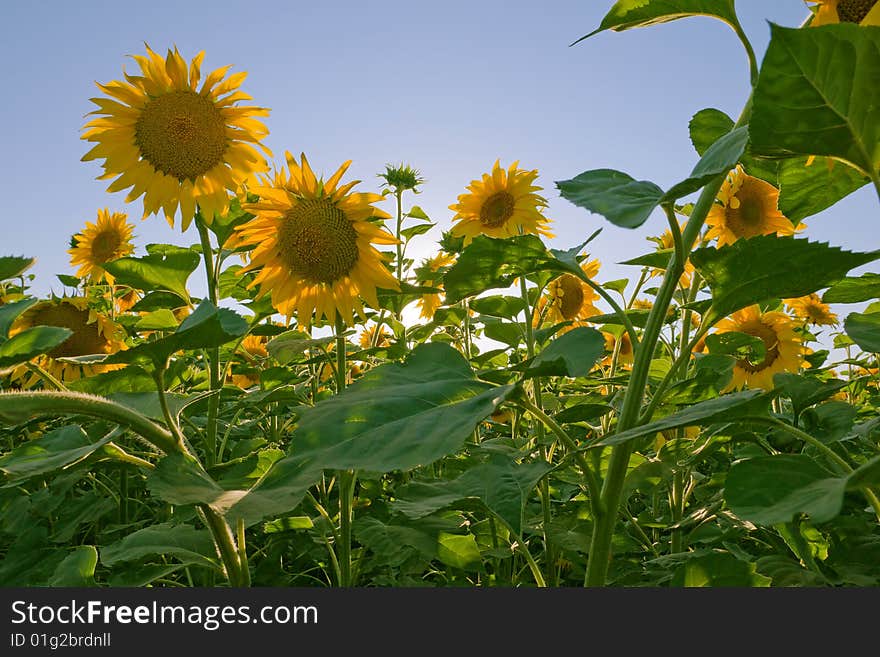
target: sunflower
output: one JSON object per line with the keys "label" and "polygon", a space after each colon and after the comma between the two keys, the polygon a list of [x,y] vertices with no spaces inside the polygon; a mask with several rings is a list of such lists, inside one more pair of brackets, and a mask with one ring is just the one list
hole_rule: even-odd
{"label": "sunflower", "polygon": [[134,288],[128,287],[129,288],[124,288],[116,294],[114,300],[116,312],[121,314],[129,312],[135,304],[136,304],[141,300],[142,296],[141,291]]}
{"label": "sunflower", "polygon": [[316,178],[303,153],[300,165],[288,152],[287,159],[289,173],[277,172],[273,181],[266,179],[251,191],[260,197],[260,202],[245,204],[244,209],[255,214],[255,218],[236,228],[240,232],[239,245],[254,246],[249,263],[239,273],[261,269],[249,286],[260,285],[259,297],[270,291],[273,306],[281,313],[289,317],[296,313],[299,324],[306,329],[311,324],[313,311],[318,319],[325,318],[332,323],[338,314],[351,326],[354,311],[364,320],[362,297],[373,307],[378,307],[377,288],[399,290],[399,284],[372,243],[396,244],[396,238],[371,219],[390,217],[370,204],[382,200],[379,194],[349,192],[359,181],[338,185],[351,162],[347,161],[326,181]]}
{"label": "sunflower", "polygon": [[781,372],[797,372],[805,362],[803,357],[804,349],[801,340],[796,331],[795,322],[785,313],[773,311],[762,313],[758,306],[752,306],[736,312],[728,318],[718,323],[716,329],[718,333],[734,331],[760,338],[765,346],[765,356],[760,362],[754,363],[745,358],[738,360],[734,366],[732,379],[724,391],[746,387],[770,390],[774,387],[773,376]]}
{"label": "sunflower", "polygon": [[[649,238],[658,245],[658,251],[663,250],[674,249],[674,240],[671,229],[666,229],[664,233],[658,238],[657,237]],[[690,260],[686,260],[684,270],[679,280],[679,285],[685,288],[689,288],[691,283],[694,267]],[[652,277],[665,275],[665,269],[653,268],[650,275]],[[679,224],[681,231],[685,226],[685,221]]]}
{"label": "sunflower", "polygon": [[608,367],[612,364],[614,351],[617,347],[618,340],[620,343],[619,351],[617,355],[617,365],[626,368],[634,362],[634,352],[632,342],[628,332],[624,330],[619,337],[612,333],[603,331],[603,335],[605,339],[605,350],[610,354],[601,361],[601,365]]}
{"label": "sunflower", "polygon": [[880,26],[880,3],[876,0],[809,0],[819,4],[815,7],[816,13],[810,24],[812,26],[818,26],[845,22],[866,25]]}
{"label": "sunflower", "polygon": [[[69,328],[73,333],[63,343],[51,351],[34,359],[35,364],[63,383],[124,367],[123,365],[75,364],[57,359],[90,355],[111,354],[127,348],[124,342],[124,330],[105,315],[89,309],[85,300],[82,296],[41,301],[24,312],[13,324],[8,333],[12,336],[34,326],[51,326]],[[12,378],[26,388],[33,387],[41,378],[23,365],[13,371]]]}
{"label": "sunflower", "polygon": [[377,329],[376,325],[372,325],[365,328],[360,334],[358,342],[362,348],[367,349],[374,346],[381,347],[387,347],[390,343],[391,334],[387,332],[384,325],[379,326],[377,335]]}
{"label": "sunflower", "polygon": [[733,243],[739,239],[772,234],[783,236],[795,234],[795,227],[777,208],[779,192],[776,187],[760,179],[745,174],[742,168],[739,164],[727,177],[718,195],[719,204],[714,204],[707,215],[706,224],[710,227],[705,236],[706,240],[717,238],[719,247]]}
{"label": "sunflower", "polygon": [[783,299],[783,303],[798,317],[814,325],[826,325],[833,326],[838,324],[838,318],[830,309],[829,305],[822,302],[820,297],[815,293],[813,293],[802,297],[796,298]]}
{"label": "sunflower", "polygon": [[249,371],[232,373],[229,377],[230,383],[241,388],[245,389],[260,383],[259,371],[255,369],[260,359],[264,359],[268,357],[268,351],[266,346],[269,338],[266,336],[249,335],[242,340],[239,346],[239,352],[250,367]]}
{"label": "sunflower", "polygon": [[[441,252],[435,256],[424,260],[417,273],[420,283],[428,287],[440,288],[442,286],[437,278],[429,278],[428,276],[437,272],[442,268],[450,265],[456,260],[453,255]],[[418,299],[417,304],[420,309],[420,317],[428,320],[432,319],[435,312],[442,304],[442,296],[438,293],[429,293],[423,295]]]}
{"label": "sunflower", "polygon": [[144,217],[162,210],[171,226],[179,206],[183,230],[188,227],[198,206],[207,222],[212,222],[215,213],[224,213],[228,204],[227,190],[235,192],[252,172],[269,170],[266,161],[253,146],[259,146],[267,155],[272,155],[259,141],[269,133],[264,124],[254,117],[269,115],[266,108],[235,105],[252,97],[237,90],[247,74],[240,72],[226,77],[229,65],[208,74],[199,90],[200,71],[204,52],[200,52],[188,66],[175,47],[164,59],[147,46],[147,56],[132,56],[141,68],[141,76],[125,75],[126,81],[115,81],[97,86],[111,98],[92,98],[98,109],[91,114],[101,115],[87,122],[82,139],[97,143],[82,159],[87,161],[103,157],[104,179],[120,176],[107,188],[111,192],[131,188],[126,198],[127,203],[143,196]]}
{"label": "sunflower", "polygon": [[[601,310],[592,304],[600,298],[593,288],[576,276],[569,274],[563,274],[548,284],[546,295],[540,300],[536,311],[538,315],[533,323],[537,322],[542,314],[552,323],[567,321],[575,322],[571,329],[590,317],[601,314]],[[595,259],[580,265],[587,278],[594,279],[599,272],[600,262]]]}
{"label": "sunflower", "polygon": [[453,236],[464,237],[466,245],[476,236],[482,234],[496,238],[502,238],[520,234],[539,234],[549,237],[554,235],[548,230],[549,222],[540,211],[546,206],[548,201],[535,193],[543,188],[533,185],[538,174],[537,170],[528,171],[519,169],[517,160],[506,170],[500,167],[500,161],[496,160],[491,172],[482,175],[482,180],[472,180],[468,187],[469,193],[459,195],[457,203],[448,207],[456,213],[452,221],[458,221],[451,230]]}
{"label": "sunflower", "polygon": [[125,213],[111,213],[106,208],[98,211],[96,224],[87,221],[84,230],[73,237],[74,247],[67,251],[71,256],[71,265],[79,268],[76,275],[81,278],[89,277],[92,282],[98,283],[105,279],[112,286],[114,278],[102,268],[104,264],[133,253],[134,247],[131,242],[133,235],[133,226],[127,222]]}

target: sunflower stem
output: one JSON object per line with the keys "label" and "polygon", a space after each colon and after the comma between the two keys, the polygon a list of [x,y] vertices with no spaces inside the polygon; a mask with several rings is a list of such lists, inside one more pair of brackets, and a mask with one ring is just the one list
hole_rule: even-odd
{"label": "sunflower stem", "polygon": [[[219,301],[217,279],[215,272],[213,249],[207,227],[200,212],[197,212],[195,220],[200,239],[207,280],[209,300],[216,307]],[[206,467],[212,467],[216,461],[217,425],[219,412],[220,396],[216,394],[210,397],[208,401],[208,413],[205,439]],[[220,390],[221,385],[220,373],[221,369],[219,348],[212,348],[208,350],[209,372],[209,385],[212,392]]]}
{"label": "sunflower stem", "polygon": [[[339,546],[337,553],[339,564],[339,577],[338,586],[343,587],[353,586],[351,548],[351,533],[353,517],[352,509],[354,492],[356,484],[356,472],[352,470],[340,470],[337,474],[337,479],[339,483]],[[341,316],[338,312],[335,319],[337,362],[336,374],[337,378],[337,394],[341,393],[346,387],[346,342],[344,336],[345,327]]]}

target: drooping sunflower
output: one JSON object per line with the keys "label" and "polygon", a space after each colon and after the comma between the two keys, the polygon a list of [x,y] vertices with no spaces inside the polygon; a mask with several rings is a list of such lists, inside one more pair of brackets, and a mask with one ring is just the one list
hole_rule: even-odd
{"label": "drooping sunflower", "polygon": [[102,268],[104,264],[131,254],[135,250],[132,243],[133,226],[126,221],[127,215],[123,213],[112,213],[106,208],[97,212],[97,223],[87,222],[84,230],[73,237],[75,246],[67,251],[71,257],[71,266],[79,268],[76,275],[81,278],[89,277],[92,282],[98,283],[105,279],[112,286],[114,278]]}
{"label": "drooping sunflower", "polygon": [[[659,237],[648,238],[656,243],[659,250],[673,249],[675,245],[671,229],[666,229],[664,233]],[[686,288],[690,287],[694,269],[693,263],[686,259],[684,270],[679,280],[679,286]],[[653,268],[651,271],[651,277],[662,276],[665,274],[665,269]],[[680,221],[680,230],[684,229],[685,223]]]}
{"label": "drooping sunflower", "polygon": [[295,313],[301,326],[310,327],[313,314],[332,323],[338,314],[350,326],[355,312],[364,320],[362,297],[372,307],[378,307],[377,288],[399,289],[399,284],[386,265],[382,255],[372,244],[396,244],[397,240],[376,221],[390,216],[371,204],[381,200],[382,196],[372,193],[352,193],[351,189],[361,181],[353,181],[340,186],[340,180],[352,162],[347,161],[326,181],[315,176],[304,154],[300,164],[287,152],[288,174],[281,170],[251,191],[260,197],[260,201],[243,206],[256,217],[239,227],[238,245],[255,247],[250,254],[250,262],[239,273],[260,269],[249,287],[260,285],[258,297],[270,292],[273,306],[281,313],[289,317]]}
{"label": "drooping sunflower", "polygon": [[97,144],[81,159],[85,161],[102,158],[104,171],[100,179],[117,177],[107,190],[113,192],[131,188],[125,200],[129,202],[143,196],[144,217],[162,210],[171,226],[179,206],[183,230],[189,226],[198,205],[207,223],[228,207],[228,191],[236,192],[250,174],[268,171],[268,165],[255,146],[271,157],[270,151],[259,142],[269,133],[264,124],[254,117],[268,116],[269,110],[253,106],[238,106],[238,102],[252,98],[238,89],[248,73],[241,72],[226,76],[229,65],[209,73],[199,89],[204,51],[195,56],[189,65],[176,48],[163,58],[147,46],[147,56],[132,56],[141,68],[140,76],[125,75],[126,80],[96,85],[111,98],[91,98],[99,108],[91,113],[99,116],[86,123],[83,139]]}
{"label": "drooping sunflower", "polygon": [[[536,310],[538,315],[543,314],[547,320],[553,323],[568,321],[575,322],[569,329],[581,324],[590,317],[601,314],[602,311],[592,303],[599,299],[598,293],[590,286],[579,278],[571,274],[563,274],[549,283],[546,294],[540,301]],[[594,279],[599,272],[600,262],[595,259],[581,264],[581,268],[589,279]]]}
{"label": "drooping sunflower", "polygon": [[738,360],[734,366],[732,379],[724,391],[746,387],[769,390],[774,387],[773,376],[781,372],[797,372],[804,363],[804,347],[797,332],[794,320],[783,312],[772,311],[762,313],[758,306],[751,306],[736,312],[716,325],[716,332],[721,333],[733,331],[747,334],[761,339],[765,347],[765,356],[760,362],[754,363],[745,358]]}
{"label": "drooping sunflower", "polygon": [[[442,268],[451,265],[456,260],[453,255],[441,252],[434,256],[425,260],[417,272],[419,282],[428,287],[441,288],[442,285],[437,278],[430,278],[429,276],[436,273]],[[443,299],[441,293],[430,293],[422,295],[416,302],[420,309],[420,317],[424,319],[431,320],[435,312],[443,304]]]}
{"label": "drooping sunflower", "polygon": [[601,365],[607,367],[612,364],[615,350],[619,341],[620,344],[617,359],[618,366],[627,369],[631,366],[634,361],[634,350],[630,336],[627,331],[623,331],[619,337],[610,332],[602,331],[605,341],[605,348],[608,354],[601,362]]}
{"label": "drooping sunflower", "polygon": [[846,22],[855,24],[880,26],[880,2],[876,0],[809,0],[817,4],[815,16],[809,25],[816,26]]}
{"label": "drooping sunflower", "polygon": [[710,227],[706,234],[706,240],[717,238],[717,247],[733,243],[742,237],[747,239],[761,235],[776,235],[780,236],[793,235],[796,227],[778,210],[778,189],[765,181],[746,174],[739,164],[727,177],[720,190],[717,199],[721,202],[713,205],[706,218],[706,224]]}
{"label": "drooping sunflower", "polygon": [[554,237],[548,228],[549,220],[543,216],[542,211],[547,205],[547,200],[535,193],[543,188],[533,185],[538,175],[538,170],[527,171],[518,168],[518,161],[513,162],[507,170],[500,167],[500,160],[496,160],[491,172],[482,175],[482,180],[472,180],[467,188],[470,192],[458,196],[458,202],[448,207],[456,213],[452,220],[456,222],[451,231],[454,236],[463,237],[466,245],[475,237],[481,234],[496,238],[502,238],[520,234],[537,234]]}
{"label": "drooping sunflower", "polygon": [[[69,328],[73,334],[60,345],[46,354],[37,357],[33,362],[62,383],[121,368],[124,365],[76,364],[63,361],[57,359],[91,355],[112,354],[126,348],[124,330],[105,315],[90,309],[83,297],[66,298],[45,300],[37,303],[16,319],[9,331],[10,337],[34,326],[51,326]],[[25,388],[33,387],[40,380],[39,376],[22,365],[12,372],[12,379]]]}
{"label": "drooping sunflower", "polygon": [[830,306],[822,301],[818,294],[814,293],[802,297],[783,299],[783,303],[799,318],[814,325],[825,325],[832,326],[837,325],[838,321],[837,315],[831,311]]}

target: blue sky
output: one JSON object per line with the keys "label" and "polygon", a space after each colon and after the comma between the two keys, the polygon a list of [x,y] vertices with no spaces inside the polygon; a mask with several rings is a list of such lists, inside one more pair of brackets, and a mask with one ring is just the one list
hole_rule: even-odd
{"label": "blue sky", "polygon": [[[427,180],[422,195],[409,199],[425,209],[439,227],[414,243],[409,254],[419,258],[435,253],[440,230],[451,227],[450,203],[497,160],[539,170],[556,237],[548,242],[555,248],[571,248],[599,227],[605,228],[592,245],[592,255],[603,261],[602,280],[638,275],[636,270],[613,264],[653,249],[645,237],[662,233],[665,223],[659,212],[635,232],[618,228],[560,198],[553,183],[592,168],[615,168],[666,187],[687,175],[697,159],[687,135],[689,117],[704,107],[716,107],[736,117],[748,94],[747,61],[732,31],[718,21],[700,17],[623,33],[603,33],[572,47],[568,45],[597,26],[612,0],[388,2],[208,1],[126,3],[85,0],[78,2],[15,3],[5,6],[0,38],[6,93],[0,109],[3,125],[0,188],[5,205],[0,253],[37,256],[35,294],[63,291],[54,274],[72,272],[66,252],[69,239],[101,208],[127,212],[136,224],[137,243],[168,242],[184,245],[198,242],[194,228],[183,234],[156,215],[141,223],[141,201],[124,205],[124,193],[107,194],[98,163],[79,161],[89,146],[79,138],[93,96],[101,95],[94,83],[120,79],[123,65],[132,73],[137,65],[126,55],[143,53],[145,40],[159,52],[176,45],[187,59],[205,49],[204,72],[227,64],[250,73],[242,88],[261,106],[271,108],[267,143],[280,164],[284,151],[305,152],[316,170],[329,175],[347,158],[354,161],[346,179],[362,179],[359,191],[377,191],[385,163],[404,161],[419,169]],[[808,222],[804,236],[861,251],[876,248],[877,197],[867,186]],[[769,39],[768,20],[793,27],[808,14],[802,0],[737,0],[741,20],[760,57]],[[192,278],[194,294],[204,293],[199,271]]]}

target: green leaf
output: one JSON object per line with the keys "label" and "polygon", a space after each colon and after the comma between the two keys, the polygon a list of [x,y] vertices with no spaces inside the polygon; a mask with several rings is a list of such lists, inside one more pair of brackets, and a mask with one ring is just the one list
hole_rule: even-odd
{"label": "green leaf", "polygon": [[762,339],[751,335],[734,331],[712,334],[706,337],[705,343],[711,354],[717,354],[733,356],[738,360],[746,359],[751,363],[757,364],[762,362],[766,355],[766,346]]}
{"label": "green leaf", "polygon": [[335,338],[331,336],[320,338],[311,338],[309,334],[299,330],[291,330],[276,336],[267,343],[267,350],[270,356],[283,365],[301,361],[305,352],[333,342]]}
{"label": "green leaf", "polygon": [[676,587],[769,587],[771,579],[756,572],[757,567],[755,563],[742,561],[730,553],[722,552],[698,555],[690,558],[675,571],[670,585]]}
{"label": "green leaf", "polygon": [[880,30],[842,23],[807,29],[786,28],[771,24],[771,40],[766,52],[754,94],[750,128],[752,147],[757,154],[770,157],[821,155],[847,160],[867,175],[876,174],[880,160],[880,63]]}
{"label": "green leaf", "polygon": [[493,295],[472,299],[469,303],[471,309],[480,314],[503,318],[512,319],[516,318],[524,309],[524,303],[522,297],[516,297],[500,295]]}
{"label": "green leaf", "polygon": [[737,164],[744,152],[748,141],[748,133],[746,125],[732,130],[719,138],[706,150],[688,178],[669,189],[664,195],[660,202],[671,202],[698,190],[711,180],[727,172]]}
{"label": "green leaf", "polygon": [[141,367],[134,365],[130,365],[124,368],[78,379],[69,383],[68,388],[75,391],[104,396],[116,393],[128,393],[133,392],[142,393],[155,391],[155,380]]}
{"label": "green leaf", "polygon": [[874,273],[866,273],[859,277],[846,277],[833,285],[822,295],[822,301],[826,303],[857,303],[880,298],[880,274]]}
{"label": "green leaf", "polygon": [[[696,113],[689,124],[689,130],[692,142],[698,153],[702,156],[710,146],[733,129],[734,121],[728,115],[721,111],[713,108],[707,108]],[[775,186],[777,185],[777,167],[775,162],[753,157],[748,149],[738,159],[748,174],[769,182]]]}
{"label": "green leaf", "polygon": [[533,359],[513,368],[518,371],[524,371],[527,377],[546,376],[558,376],[579,377],[586,376],[605,352],[605,337],[597,330],[587,327],[577,327],[555,339]]}
{"label": "green leaf", "polygon": [[[625,311],[625,315],[629,318],[630,322],[636,327],[645,327],[651,311],[647,309],[631,309]],[[616,313],[595,315],[588,318],[591,323],[606,325],[623,326],[624,322],[620,315]],[[668,319],[674,319],[673,316]]]}
{"label": "green leaf", "polygon": [[47,433],[39,438],[24,443],[0,457],[0,469],[7,483],[53,472],[75,464],[87,458],[110,440],[110,436],[94,442],[78,425],[69,425]]}
{"label": "green leaf", "polygon": [[20,256],[4,256],[0,258],[0,281],[16,278],[20,276],[36,262],[35,258],[24,257]]}
{"label": "green leaf", "polygon": [[790,220],[799,221],[832,206],[840,200],[868,183],[869,179],[856,169],[845,164],[825,157],[818,157],[807,167],[807,157],[797,157],[777,162],[777,180],[780,190],[778,204],[779,210]]}
{"label": "green leaf", "polygon": [[843,277],[851,269],[880,258],[880,251],[868,253],[850,252],[818,242],[772,235],[764,235],[738,241],[720,248],[707,247],[696,250],[691,255],[691,261],[710,286],[712,293],[712,304],[703,320],[712,323],[740,309],[768,299],[801,297],[825,287]]}
{"label": "green leaf", "polygon": [[[140,414],[163,423],[165,419],[158,392],[130,392],[120,391],[110,393],[106,395],[109,399],[134,410]],[[177,393],[166,393],[165,397],[169,410],[174,417],[178,417],[183,409],[202,398],[205,395],[185,395]]]}
{"label": "green leaf", "polygon": [[74,276],[62,274],[56,274],[56,276],[61,283],[65,286],[72,287],[78,287],[80,283],[80,279]]}
{"label": "green leaf", "polygon": [[149,312],[164,309],[176,309],[187,305],[186,301],[176,294],[165,291],[148,292],[145,296],[132,306],[131,312]]}
{"label": "green leaf", "polygon": [[195,504],[207,504],[223,508],[223,498],[226,492],[208,475],[197,461],[190,457],[179,453],[168,454],[160,460],[155,469],[151,471],[147,479],[147,486],[152,494],[172,504],[182,505]]}
{"label": "green leaf", "polygon": [[803,429],[826,444],[846,438],[852,431],[857,411],[853,406],[843,401],[829,401],[807,410],[803,415]]}
{"label": "green leaf", "polygon": [[459,535],[459,534],[443,533],[439,534],[437,556],[441,562],[448,566],[465,570],[482,570],[481,556],[475,537],[471,534]]}
{"label": "green leaf", "polygon": [[356,538],[373,552],[371,562],[381,565],[396,567],[400,566],[416,552],[428,561],[437,557],[438,539],[437,532],[428,532],[419,527],[388,523],[383,522],[377,518],[369,516],[362,516],[355,521],[353,527]]}
{"label": "green leaf", "polygon": [[71,551],[56,568],[46,584],[50,587],[86,587],[95,585],[94,573],[98,558],[98,554],[95,546],[78,546]]}
{"label": "green leaf", "polygon": [[724,488],[725,501],[732,511],[741,518],[760,525],[773,525],[792,521],[800,513],[808,514],[812,522],[821,523],[832,519],[840,512],[848,479],[836,477],[805,455],[777,455],[746,460],[733,464],[727,476]]}
{"label": "green leaf", "polygon": [[671,248],[667,249],[659,249],[650,253],[618,263],[618,264],[629,265],[646,266],[665,270],[669,264],[671,256],[674,255],[674,249]]}
{"label": "green leaf", "polygon": [[845,328],[847,335],[854,340],[859,347],[866,352],[873,353],[880,353],[880,313],[852,313],[845,319]]}
{"label": "green leaf", "polygon": [[26,362],[36,356],[50,352],[68,339],[73,333],[69,328],[50,326],[36,326],[24,330],[0,344],[0,369]]}
{"label": "green leaf", "polygon": [[825,382],[803,375],[782,372],[774,375],[774,384],[781,395],[790,399],[795,416],[800,415],[806,408],[826,399],[850,383],[843,380],[833,380]]}
{"label": "green leaf", "polygon": [[709,16],[717,18],[731,25],[737,25],[737,20],[733,0],[652,0],[648,3],[644,0],[618,0],[606,15],[597,29],[581,38],[577,42],[609,29],[619,31],[662,23],[690,16]]}
{"label": "green leaf", "polygon": [[0,306],[0,344],[7,339],[9,330],[15,320],[29,308],[40,301],[35,298],[26,298]]}
{"label": "green leaf", "polygon": [[179,323],[171,310],[163,308],[149,313],[142,317],[134,326],[135,329],[142,331],[170,331],[174,330],[178,327]]}
{"label": "green leaf", "polygon": [[456,479],[433,482],[413,482],[399,490],[393,508],[410,518],[417,519],[466,499],[477,499],[489,510],[500,518],[518,534],[522,529],[524,508],[533,488],[542,477],[553,468],[547,463],[542,461],[519,464],[503,456],[495,455],[486,463],[471,467]]}
{"label": "green leaf", "polygon": [[582,273],[579,267],[565,262],[554,256],[536,235],[523,235],[500,239],[478,236],[463,250],[457,261],[446,274],[444,280],[447,304],[454,304],[469,296],[473,296],[492,288],[508,288],[516,278],[538,272],[549,271],[578,274]]}
{"label": "green leaf", "polygon": [[104,268],[115,277],[117,284],[127,286],[146,291],[162,290],[171,292],[186,300],[190,300],[186,284],[189,277],[199,264],[200,260],[199,254],[189,249],[168,246],[162,253],[154,253],[139,258],[125,257],[105,264]]}
{"label": "green leaf", "polygon": [[647,181],[637,181],[626,173],[609,169],[598,169],[583,172],[571,180],[555,181],[562,197],[576,205],[603,216],[612,223],[618,226],[632,229],[641,226],[649,217],[664,196],[663,190],[654,183]]}
{"label": "green leaf", "polygon": [[407,214],[408,217],[419,219],[430,223],[430,218],[420,206],[413,205]]}
{"label": "green leaf", "polygon": [[436,225],[432,223],[425,223],[419,224],[401,230],[401,234],[405,241],[410,241],[413,237],[427,233]]}
{"label": "green leaf", "polygon": [[169,522],[155,525],[137,531],[117,542],[100,549],[101,562],[109,568],[123,562],[137,560],[147,556],[172,556],[187,562],[199,564],[207,567],[220,569],[215,557],[216,551],[210,533],[206,530],[198,530],[188,525]]}
{"label": "green leaf", "polygon": [[217,237],[218,243],[222,246],[235,231],[236,227],[245,223],[253,219],[255,215],[245,212],[241,207],[240,201],[237,197],[230,200],[228,211],[223,215],[215,215],[212,221],[206,225]]}
{"label": "green leaf", "polygon": [[655,421],[606,437],[593,445],[617,445],[664,430],[697,425],[704,426],[721,422],[728,422],[743,418],[766,415],[772,397],[760,390],[743,390],[698,403]]}

